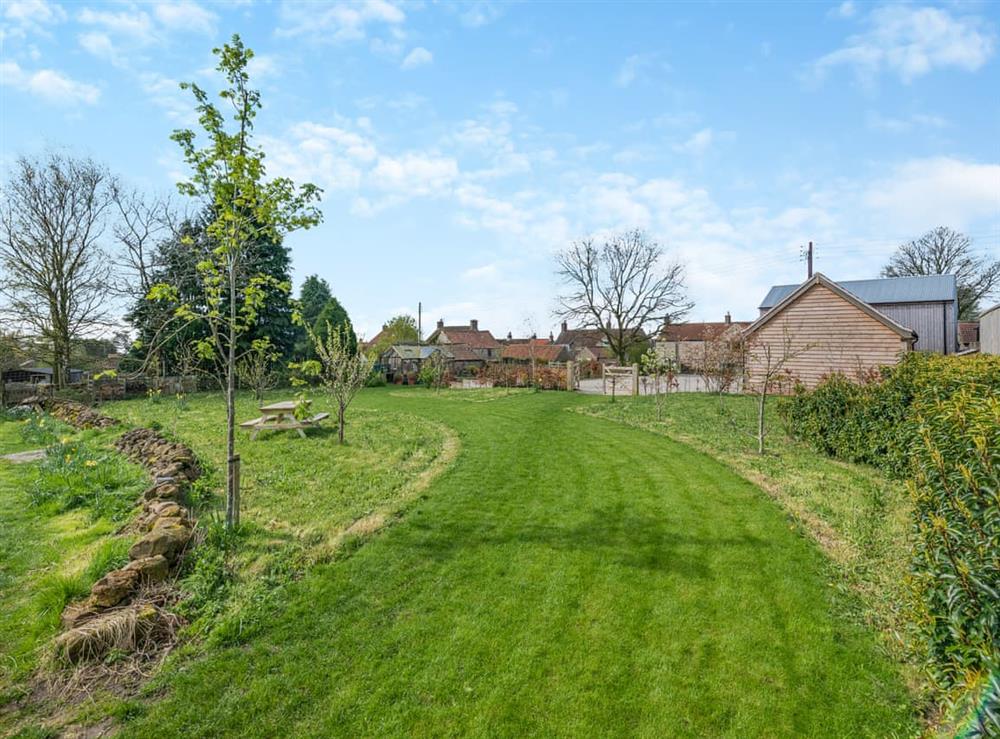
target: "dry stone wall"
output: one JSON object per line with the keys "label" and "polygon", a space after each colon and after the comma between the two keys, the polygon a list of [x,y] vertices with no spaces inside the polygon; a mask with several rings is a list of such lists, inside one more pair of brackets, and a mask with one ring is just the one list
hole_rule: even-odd
{"label": "dry stone wall", "polygon": [[[164,635],[172,632],[177,619],[159,606],[139,596],[150,587],[166,580],[191,542],[196,523],[186,503],[186,494],[190,484],[202,474],[192,452],[187,446],[166,439],[153,429],[141,428],[126,432],[116,441],[116,448],[127,457],[146,468],[154,482],[143,494],[142,510],[135,523],[142,536],[130,547],[128,564],[108,573],[94,584],[88,597],[67,607],[61,617],[65,630],[56,640],[56,653],[71,664],[101,658],[112,649],[136,650]],[[78,420],[84,414],[76,413]]]}

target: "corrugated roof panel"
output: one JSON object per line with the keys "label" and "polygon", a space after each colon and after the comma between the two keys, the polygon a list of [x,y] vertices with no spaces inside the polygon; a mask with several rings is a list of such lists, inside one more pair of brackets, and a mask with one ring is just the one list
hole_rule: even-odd
{"label": "corrugated roof panel", "polygon": [[[954,274],[847,281],[837,282],[841,287],[867,303],[874,305],[884,304],[954,301],[957,297],[957,288]],[[778,285],[771,288],[759,307],[763,309],[771,308],[798,288],[798,285]]]}

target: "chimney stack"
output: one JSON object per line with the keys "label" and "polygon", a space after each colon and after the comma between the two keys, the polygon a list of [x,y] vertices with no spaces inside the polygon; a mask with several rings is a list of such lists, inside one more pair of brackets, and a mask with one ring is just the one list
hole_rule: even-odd
{"label": "chimney stack", "polygon": [[512,334],[513,333],[509,331],[507,335],[507,340],[510,341],[513,339]]}
{"label": "chimney stack", "polygon": [[443,329],[444,327],[444,320],[442,319],[438,319],[437,324],[437,328],[439,329]]}
{"label": "chimney stack", "polygon": [[730,312],[727,311],[725,315],[725,323],[730,325],[731,321],[731,316]]}
{"label": "chimney stack", "polygon": [[474,319],[470,319],[470,326],[471,330],[476,331],[478,331],[478,320]]}
{"label": "chimney stack", "polygon": [[550,331],[549,340],[550,343],[554,343],[554,337],[553,332]]}
{"label": "chimney stack", "polygon": [[568,330],[568,326],[566,321],[561,322],[561,330],[562,332],[566,332]]}

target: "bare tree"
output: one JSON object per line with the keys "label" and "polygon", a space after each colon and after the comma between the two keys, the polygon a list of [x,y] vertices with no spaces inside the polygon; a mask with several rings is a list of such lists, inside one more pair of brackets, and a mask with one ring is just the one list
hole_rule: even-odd
{"label": "bare tree", "polygon": [[745,388],[756,396],[757,415],[755,436],[758,454],[763,455],[765,451],[766,427],[766,403],[769,395],[780,391],[794,380],[788,365],[792,360],[813,348],[814,344],[797,344],[793,331],[787,325],[783,327],[781,341],[768,341],[756,336],[750,338],[746,344],[746,383]]}
{"label": "bare tree", "polygon": [[23,348],[19,339],[16,334],[11,333],[9,334],[0,329],[0,410],[4,410],[7,406],[6,395],[6,384],[3,379],[3,373],[8,370],[17,367],[18,363],[24,356]]}
{"label": "bare tree", "polygon": [[18,157],[5,188],[0,220],[0,295],[6,300],[1,312],[13,324],[36,333],[44,339],[51,351],[54,384],[60,388],[67,383],[72,341],[110,323],[110,307],[108,295],[113,273],[111,261],[100,245],[111,203],[111,177],[103,167],[88,159],[78,159],[51,152],[43,158]]}
{"label": "bare tree", "polygon": [[253,389],[256,400],[262,401],[266,391],[277,385],[278,376],[274,369],[274,365],[278,358],[277,353],[268,338],[253,340],[250,352],[244,355],[237,363],[237,373],[241,382],[244,386]]}
{"label": "bare tree", "polygon": [[689,311],[693,305],[686,297],[683,266],[680,262],[663,263],[663,249],[655,242],[649,240],[641,230],[631,230],[615,236],[598,247],[591,238],[574,243],[557,257],[558,273],[567,290],[558,297],[557,317],[578,322],[582,327],[600,330],[620,363],[626,363],[629,350],[645,341],[647,329],[677,320]]}
{"label": "bare tree", "polygon": [[713,339],[706,339],[703,343],[701,355],[694,360],[694,367],[702,378],[708,391],[721,395],[735,389],[744,369],[744,353],[745,349],[740,333],[721,335]]}
{"label": "bare tree", "polygon": [[144,298],[155,283],[155,271],[162,263],[158,246],[166,238],[178,235],[178,218],[174,212],[170,196],[147,196],[137,190],[124,188],[118,181],[110,186],[115,218],[113,234],[121,248],[116,257],[120,277],[118,288],[121,293],[135,300]]}
{"label": "bare tree", "polygon": [[959,320],[972,320],[977,317],[979,302],[996,294],[1000,288],[1000,260],[976,254],[970,237],[942,225],[929,231],[919,238],[900,246],[882,271],[882,276],[891,277],[954,274],[958,285]]}

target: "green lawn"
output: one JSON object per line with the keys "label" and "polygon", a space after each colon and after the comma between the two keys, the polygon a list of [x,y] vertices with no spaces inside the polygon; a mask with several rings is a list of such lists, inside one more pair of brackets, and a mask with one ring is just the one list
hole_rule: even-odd
{"label": "green lawn", "polygon": [[[394,453],[384,440],[417,428],[407,460],[432,445],[419,464],[439,455],[440,426],[452,429],[462,449],[454,463],[429,485],[396,525],[380,530],[349,555],[312,568],[273,599],[250,639],[183,652],[169,662],[124,730],[134,736],[302,735],[777,736],[881,736],[913,734],[917,718],[897,666],[878,649],[876,636],[852,618],[851,596],[834,587],[831,564],[771,498],[718,461],[658,434],[570,410],[603,401],[561,393],[519,394],[471,403],[423,390],[363,392],[347,430],[352,444],[344,451],[320,436],[307,441],[277,436],[240,444],[254,480],[246,518],[255,522],[271,516],[321,531],[378,508],[378,496],[353,485],[364,464]],[[178,434],[219,464],[222,404],[196,408],[198,423],[174,422]],[[131,402],[116,411],[137,420],[150,409]],[[377,471],[372,489],[393,478]]]}
{"label": "green lawn", "polygon": [[[901,607],[908,597],[905,581],[908,572],[911,504],[903,483],[889,480],[874,468],[841,462],[824,456],[806,444],[795,442],[784,435],[772,401],[766,455],[756,455],[756,442],[747,431],[756,431],[755,400],[745,396],[727,396],[721,400],[716,396],[694,393],[666,396],[662,406],[662,418],[658,420],[653,398],[620,399],[615,403],[601,402],[584,405],[579,410],[681,440],[728,464],[741,475],[761,486],[794,516],[837,566],[838,585],[859,594],[863,618],[880,632],[886,645],[900,661],[913,657],[914,646],[910,626]],[[907,678],[918,685],[922,678],[913,664]]]}
{"label": "green lawn", "polygon": [[[335,422],[328,420],[321,428],[309,430],[305,440],[293,432],[263,432],[257,441],[250,441],[247,430],[237,430],[237,451],[241,457],[241,496],[246,519],[273,523],[301,530],[335,533],[353,521],[385,506],[442,453],[447,430],[423,417],[404,412],[374,412],[358,406],[347,433],[348,446],[338,448]],[[222,488],[225,463],[225,405],[217,394],[200,394],[187,397],[181,405],[168,397],[156,402],[146,399],[127,401],[104,406],[102,410],[130,425],[160,424],[164,430],[191,446],[217,488]],[[239,396],[237,418],[245,421],[259,416],[258,405],[249,394]],[[316,397],[313,411],[329,410],[322,397]],[[289,398],[288,390],[271,394],[269,400]]]}

